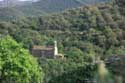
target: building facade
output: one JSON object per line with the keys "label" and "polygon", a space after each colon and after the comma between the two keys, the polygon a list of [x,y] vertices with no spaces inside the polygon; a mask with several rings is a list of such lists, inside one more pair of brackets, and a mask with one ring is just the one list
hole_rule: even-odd
{"label": "building facade", "polygon": [[59,54],[58,52],[57,43],[55,40],[54,45],[55,46],[38,46],[36,45],[32,46],[31,50],[30,50],[32,55],[34,55],[36,57],[51,58],[57,58],[55,59],[60,58],[64,58],[63,54]]}

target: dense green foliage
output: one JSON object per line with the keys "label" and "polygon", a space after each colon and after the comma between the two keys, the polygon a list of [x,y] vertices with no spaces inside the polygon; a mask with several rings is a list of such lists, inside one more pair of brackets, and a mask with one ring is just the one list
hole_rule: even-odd
{"label": "dense green foliage", "polygon": [[[86,81],[84,80],[92,79],[92,81],[94,77],[94,73],[96,70],[96,65],[91,64],[94,62],[94,61],[96,57],[100,57],[104,59],[110,56],[117,55],[124,55],[125,53],[125,27],[124,13],[120,11],[122,8],[114,2],[115,3],[103,4],[95,6],[87,6],[65,11],[61,13],[57,14],[47,15],[49,16],[23,18],[19,20],[8,22],[1,22],[0,25],[0,33],[5,35],[7,34],[14,38],[17,42],[22,43],[23,47],[29,49],[33,45],[45,45],[52,44],[52,41],[57,40],[58,44],[59,52],[63,54],[64,54],[65,58],[64,60],[44,59],[39,59],[40,66],[43,67],[43,70],[45,74],[44,81],[44,82],[49,83],[83,83]],[[121,6],[124,8],[124,5]]]}
{"label": "dense green foliage", "polygon": [[48,59],[50,60],[46,59],[40,59],[40,63],[42,67],[44,72],[45,72],[45,76],[44,81],[46,83],[78,83],[85,82],[85,80],[92,80],[94,78],[94,74],[97,68],[96,65],[94,65],[90,63],[82,62],[84,61],[75,62],[70,59],[64,60],[56,60]]}
{"label": "dense green foliage", "polygon": [[120,11],[111,4],[104,5],[102,4],[103,5],[97,7],[95,6],[89,6],[77,9],[66,11],[64,13],[60,14],[56,14],[49,16],[34,18],[29,18],[22,20],[18,21],[14,21],[11,23],[7,23],[5,22],[0,24],[1,28],[1,33],[4,34],[9,34],[18,42],[22,43],[24,46],[24,47],[28,48],[32,45],[36,44],[37,45],[44,45],[48,43],[51,39],[51,41],[56,40],[58,41],[60,52],[64,53],[67,56],[69,50],[72,50],[73,47],[77,48],[85,54],[88,55],[92,55],[101,56],[105,57],[105,55],[111,55],[116,54],[116,52],[112,50],[119,50],[118,54],[123,54],[124,52],[125,38],[124,23],[125,25],[124,17],[119,13],[118,12]]}
{"label": "dense green foliage", "polygon": [[23,48],[22,47],[21,45],[17,44],[18,43],[11,38],[9,37],[4,37],[0,39],[0,83],[42,83],[43,73],[42,73],[40,68],[36,60],[36,59],[33,58],[28,52],[28,51]]}
{"label": "dense green foliage", "polygon": [[[125,63],[124,65],[125,61],[124,58],[125,60],[125,56],[123,55],[118,55],[120,56],[115,55],[106,59],[108,60],[107,67],[111,73],[112,72],[114,74],[114,78],[121,78],[123,81],[123,83],[125,82],[124,76],[125,78],[125,70],[124,72],[125,68]],[[119,83],[118,80],[117,83]],[[124,54],[125,54],[125,53],[124,52]],[[115,57],[116,57],[116,58],[115,59]]]}
{"label": "dense green foliage", "polygon": [[116,0],[116,3],[119,7],[120,12],[125,16],[125,1],[123,0]]}

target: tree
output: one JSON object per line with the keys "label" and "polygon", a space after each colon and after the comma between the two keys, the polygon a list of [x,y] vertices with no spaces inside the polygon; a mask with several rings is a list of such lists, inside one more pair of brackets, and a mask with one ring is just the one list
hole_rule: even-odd
{"label": "tree", "polygon": [[4,37],[0,39],[0,83],[42,83],[43,73],[41,72],[41,68],[39,67],[37,62],[36,59],[31,56],[28,51],[24,49],[24,48],[11,38],[12,37],[6,36],[8,37]]}
{"label": "tree", "polygon": [[79,61],[83,60],[83,55],[84,55],[82,51],[80,49],[76,48],[72,48],[67,52],[67,56],[66,54],[67,58],[75,59],[74,60],[79,62]]}

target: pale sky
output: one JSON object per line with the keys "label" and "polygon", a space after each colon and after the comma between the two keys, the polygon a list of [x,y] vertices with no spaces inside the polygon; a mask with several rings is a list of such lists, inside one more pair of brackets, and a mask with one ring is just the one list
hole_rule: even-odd
{"label": "pale sky", "polygon": [[[21,1],[38,1],[36,0],[18,0]],[[0,0],[0,1],[4,1],[2,0]]]}
{"label": "pale sky", "polygon": [[37,0],[18,0],[21,1],[39,1]]}

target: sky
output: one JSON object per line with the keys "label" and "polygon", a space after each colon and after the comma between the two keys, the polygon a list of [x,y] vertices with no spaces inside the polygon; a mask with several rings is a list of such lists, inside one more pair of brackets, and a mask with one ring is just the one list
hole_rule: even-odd
{"label": "sky", "polygon": [[[18,0],[21,1],[37,1],[35,0]],[[4,0],[0,0],[1,1],[2,1]]]}

